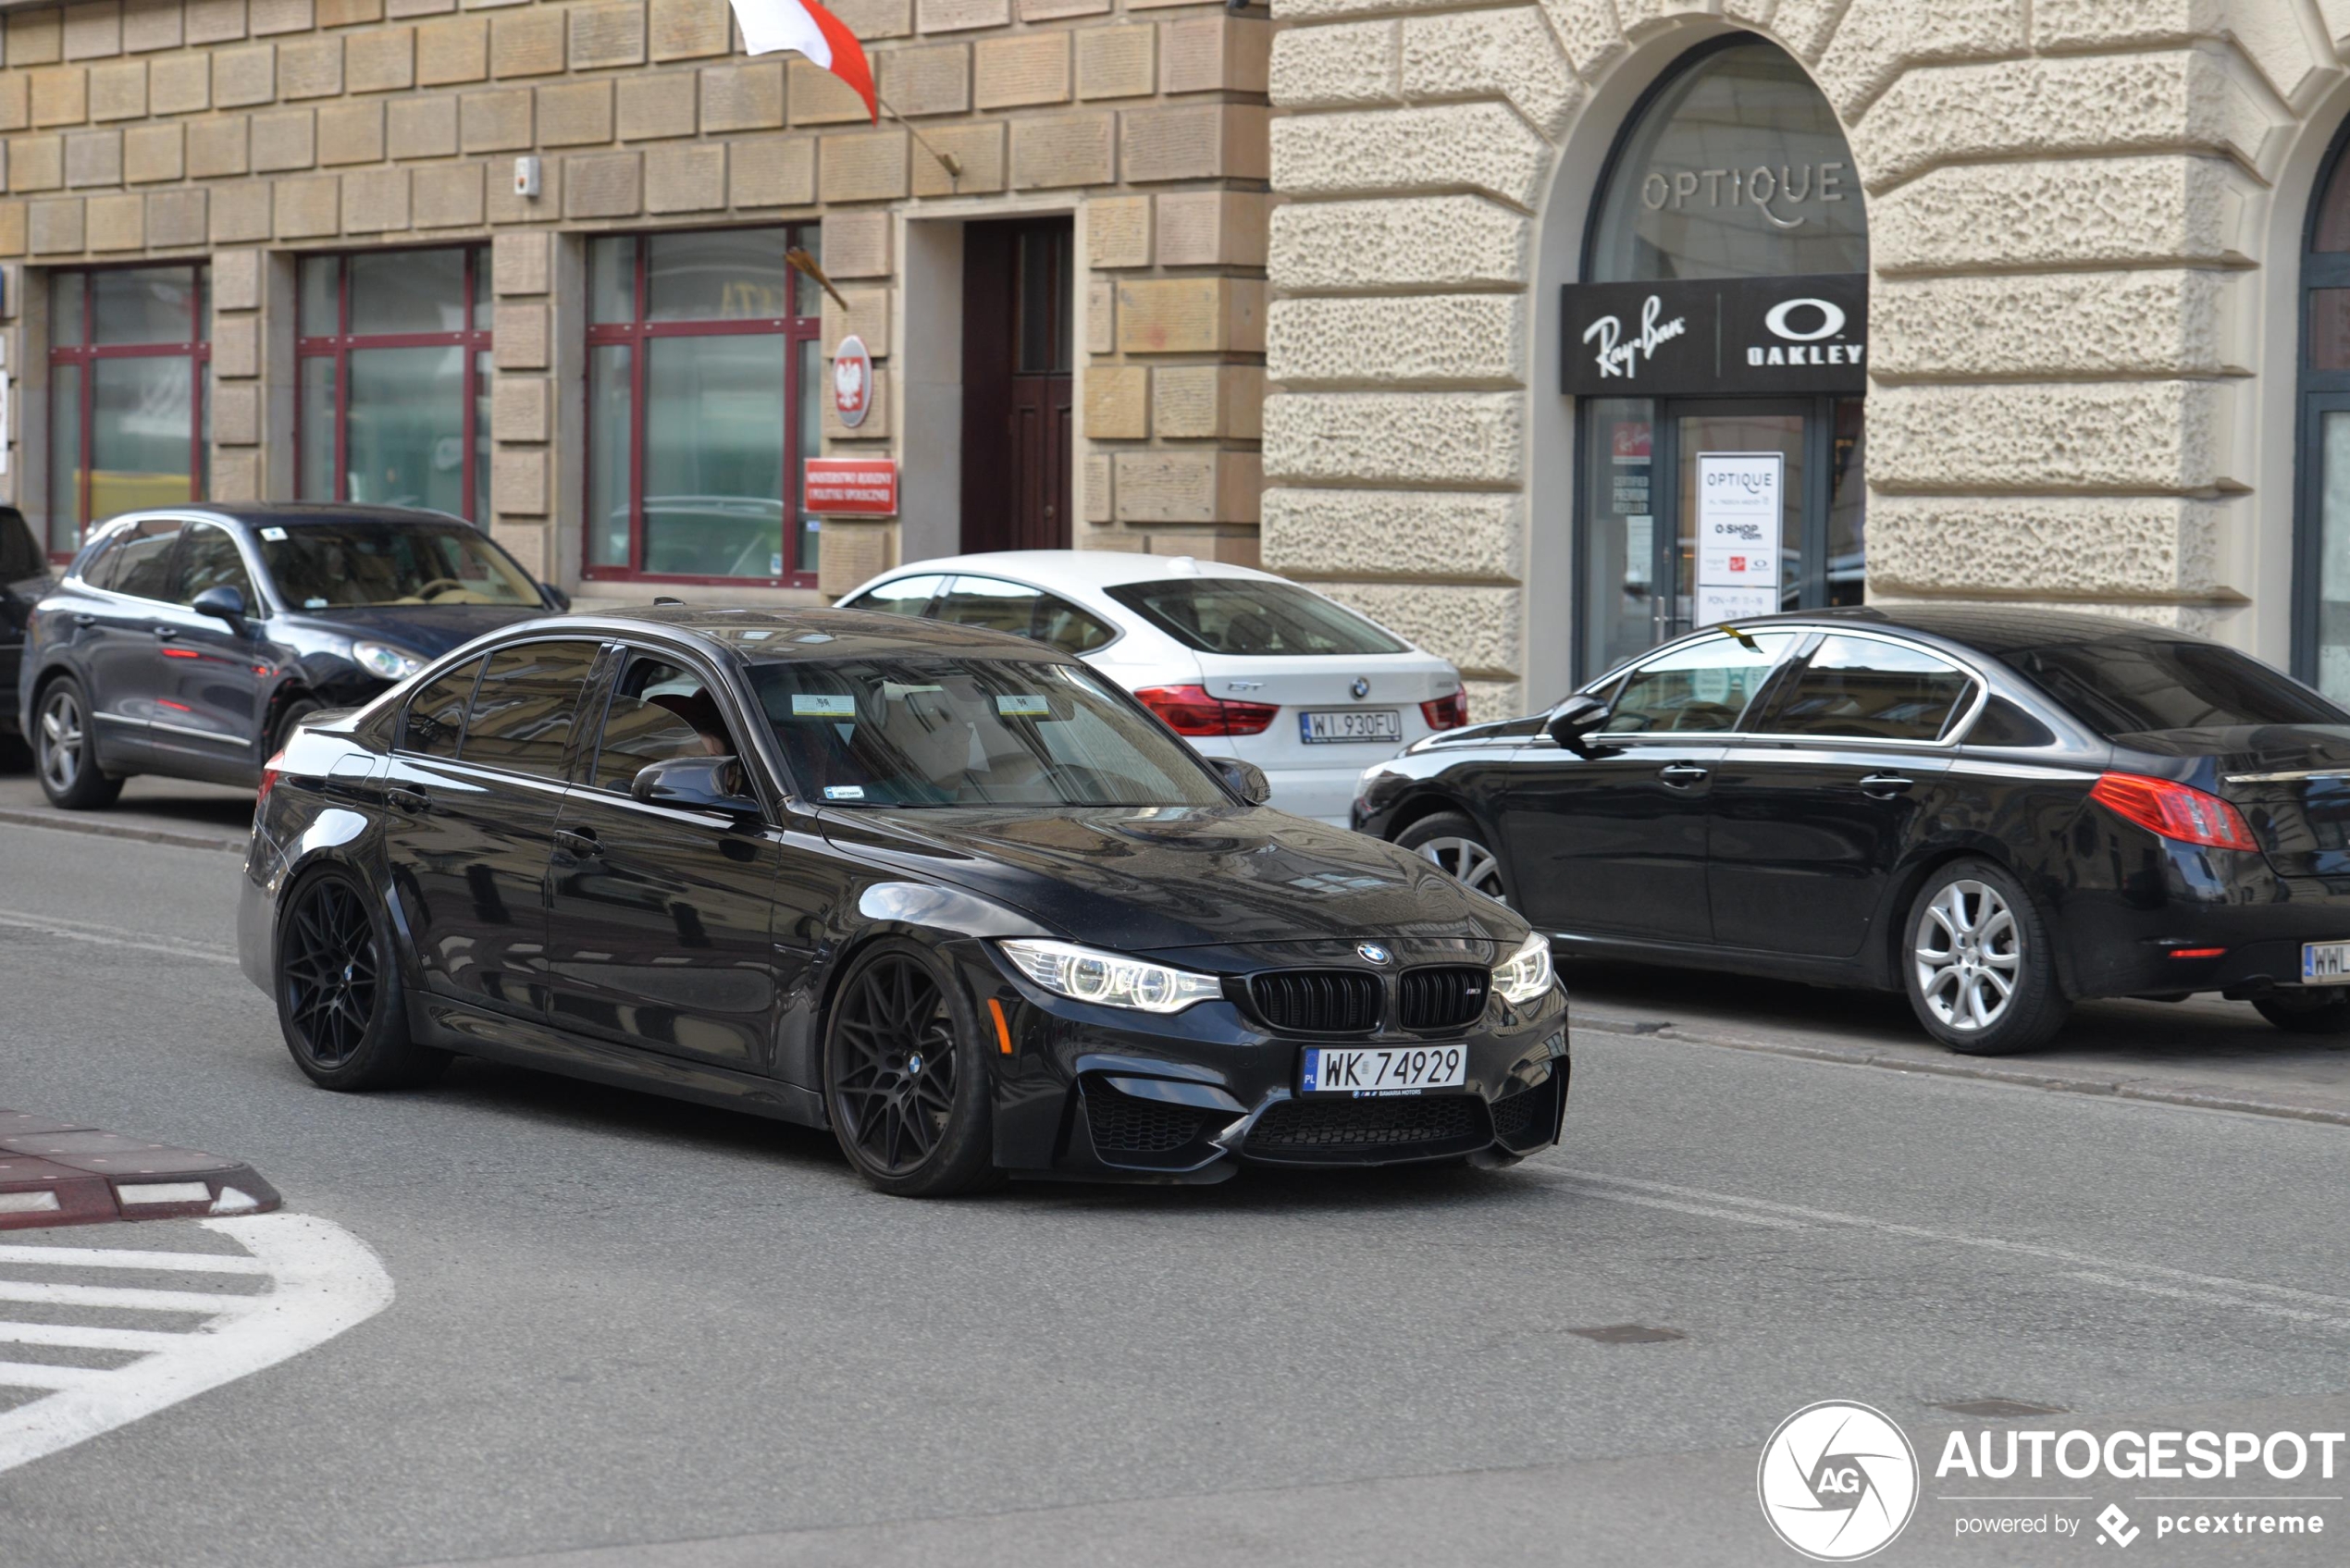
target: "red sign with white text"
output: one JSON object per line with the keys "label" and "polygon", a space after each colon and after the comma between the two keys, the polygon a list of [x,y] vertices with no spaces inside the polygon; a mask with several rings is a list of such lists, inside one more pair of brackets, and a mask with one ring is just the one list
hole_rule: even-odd
{"label": "red sign with white text", "polygon": [[804,476],[806,505],[810,512],[839,515],[896,516],[898,508],[897,466],[893,458],[835,458],[807,459]]}

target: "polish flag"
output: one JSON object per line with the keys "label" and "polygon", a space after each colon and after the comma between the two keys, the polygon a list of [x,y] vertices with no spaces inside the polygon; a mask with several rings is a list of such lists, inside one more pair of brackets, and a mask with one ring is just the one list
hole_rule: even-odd
{"label": "polish flag", "polygon": [[854,33],[817,0],[730,0],[749,54],[754,56],[781,51],[796,51],[846,82],[864,102],[874,123],[878,122],[877,98],[867,56]]}

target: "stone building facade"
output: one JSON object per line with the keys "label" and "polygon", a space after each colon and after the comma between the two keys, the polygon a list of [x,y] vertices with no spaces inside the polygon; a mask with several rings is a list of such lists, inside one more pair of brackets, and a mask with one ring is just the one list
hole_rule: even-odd
{"label": "stone building facade", "polygon": [[[0,139],[5,139],[0,336],[10,398],[5,491],[65,554],[86,524],[128,506],[198,499],[342,499],[429,503],[474,517],[550,581],[602,599],[642,599],[660,582],[722,602],[817,602],[898,559],[1020,538],[1255,559],[1266,239],[1268,21],[1209,0],[838,0],[834,8],[867,43],[887,113],[876,127],[839,81],[794,56],[745,56],[725,0],[86,0],[0,12]],[[964,453],[994,451],[1013,392],[1040,413],[1026,512],[974,542],[963,525]],[[798,515],[799,461],[821,451],[900,461],[902,513],[889,522]],[[874,362],[874,410],[854,429],[835,418],[821,360],[855,332]],[[785,269],[788,246],[817,254],[837,299]]]}
{"label": "stone building facade", "polygon": [[1263,546],[1266,565],[1322,585],[1456,658],[1486,715],[1558,696],[1578,667],[1577,489],[1576,407],[1561,391],[1567,286],[1581,281],[1594,207],[1628,124],[1695,52],[1733,32],[1775,44],[1813,83],[1846,138],[1867,221],[1866,592],[1871,599],[2023,601],[2107,611],[2218,636],[2350,696],[2338,604],[2350,594],[2349,486],[2350,451],[2328,420],[2341,332],[2323,189],[2350,104],[2350,3],[2316,0],[1568,0],[1472,9],[1408,0],[1279,0],[1271,88],[1275,107]]}

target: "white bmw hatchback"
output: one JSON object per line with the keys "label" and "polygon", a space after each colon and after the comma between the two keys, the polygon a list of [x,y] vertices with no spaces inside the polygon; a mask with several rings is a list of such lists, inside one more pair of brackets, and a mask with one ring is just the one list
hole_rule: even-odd
{"label": "white bmw hatchback", "polygon": [[1036,637],[1072,653],[1126,687],[1206,755],[1246,760],[1264,771],[1272,787],[1271,805],[1343,826],[1365,767],[1434,732],[1466,723],[1466,698],[1456,668],[1325,596],[1269,573],[1187,558],[1095,550],[1039,550],[988,553],[914,562],[869,581],[840,600],[840,607],[933,618]]}

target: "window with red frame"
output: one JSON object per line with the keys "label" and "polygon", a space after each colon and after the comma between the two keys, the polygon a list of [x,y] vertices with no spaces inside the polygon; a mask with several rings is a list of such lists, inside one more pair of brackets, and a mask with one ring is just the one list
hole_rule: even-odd
{"label": "window with red frame", "polygon": [[299,262],[297,494],[301,499],[429,508],[485,525],[489,522],[491,306],[487,248],[473,246],[305,256]]}
{"label": "window with red frame", "polygon": [[803,460],[821,451],[821,302],[816,286],[792,271],[784,255],[794,245],[816,252],[819,230],[810,226],[602,237],[589,244],[587,577],[814,586],[818,562],[818,523],[802,506]]}
{"label": "window with red frame", "polygon": [[209,358],[207,271],[201,263],[166,266],[66,270],[50,273],[48,552],[59,561],[72,556],[88,526],[122,512],[204,500],[208,488],[209,410],[203,381]]}

